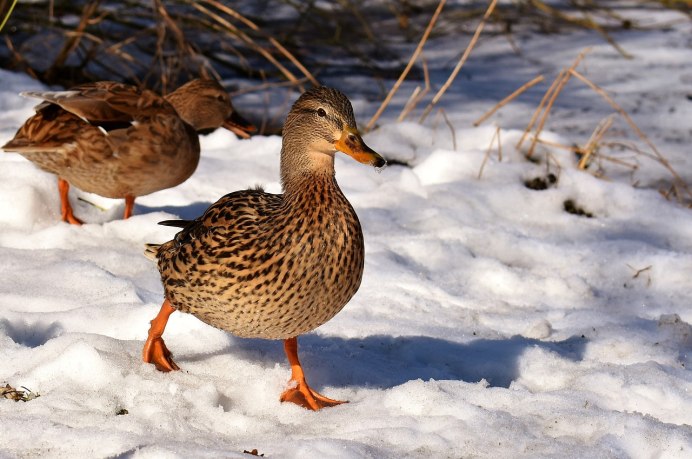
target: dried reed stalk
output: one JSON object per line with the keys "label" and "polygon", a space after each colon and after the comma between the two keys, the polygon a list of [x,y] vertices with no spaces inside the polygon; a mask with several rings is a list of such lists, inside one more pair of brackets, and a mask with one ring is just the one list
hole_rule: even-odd
{"label": "dried reed stalk", "polygon": [[367,131],[371,130],[377,120],[388,105],[392,98],[399,88],[401,84],[408,74],[421,52],[424,45],[428,39],[433,27],[437,20],[447,0],[440,0],[440,1],[414,52],[408,62],[407,65],[389,92],[376,112],[366,125],[364,130]]}
{"label": "dried reed stalk", "polygon": [[[600,153],[599,153],[598,157],[606,161],[612,162],[621,166],[635,170],[639,168],[639,165],[635,163],[634,164],[626,161],[622,159]],[[610,143],[603,143],[600,145],[606,146],[610,145]]]}
{"label": "dried reed stalk", "polygon": [[261,46],[259,45],[250,37],[224,18],[215,13],[198,3],[192,3],[192,6],[215,21],[230,32],[234,34],[265,58],[273,65],[290,81],[296,83],[303,91],[304,89],[298,82],[298,78],[289,70],[278,61],[274,56]]}
{"label": "dried reed stalk", "polygon": [[582,155],[578,164],[578,169],[584,170],[587,166],[591,158],[595,153],[596,150],[607,131],[611,128],[614,120],[614,115],[610,115],[599,123],[596,127],[591,136],[581,151]]}
{"label": "dried reed stalk", "polygon": [[266,82],[256,85],[251,86],[244,88],[240,89],[228,94],[232,97],[236,97],[243,94],[251,93],[273,88],[278,88],[296,86],[298,82],[298,84],[303,84],[309,81],[307,77],[303,77],[296,83],[290,81],[270,82]]}
{"label": "dried reed stalk", "polygon": [[488,147],[478,173],[477,179],[481,179],[484,168],[489,158],[491,150],[496,138],[498,143],[498,160],[502,162],[502,150],[500,136],[500,129],[498,125],[494,134]]}
{"label": "dried reed stalk", "polygon": [[65,42],[58,55],[46,72],[46,79],[50,80],[54,74],[62,69],[70,53],[74,51],[79,45],[89,21],[90,17],[94,15],[99,5],[98,0],[85,5],[78,25]]}
{"label": "dried reed stalk", "polygon": [[538,143],[548,146],[573,152],[575,153],[581,150],[579,147],[566,145],[551,141],[543,139],[538,139]]}
{"label": "dried reed stalk", "polygon": [[546,103],[542,114],[539,119],[529,147],[525,157],[530,158],[533,154],[539,137],[549,116],[551,110],[558,96],[570,78],[569,72],[563,71],[560,78],[557,80],[557,84]]}
{"label": "dried reed stalk", "polygon": [[557,9],[548,5],[540,0],[531,0],[531,4],[538,9],[566,22],[574,24],[580,27],[586,28],[594,30],[599,34],[624,57],[629,59],[633,57],[621,47],[618,44],[607,32],[602,26],[588,16],[585,18],[575,18],[567,14],[563,13]]}
{"label": "dried reed stalk", "polygon": [[235,18],[242,22],[251,29],[261,34],[268,39],[271,44],[297,67],[313,85],[318,86],[319,84],[318,80],[309,72],[297,58],[272,36],[264,32],[257,24],[228,6],[214,0],[206,0],[205,2]]}
{"label": "dried reed stalk", "polygon": [[403,121],[409,114],[418,104],[423,97],[429,92],[431,87],[429,73],[427,63],[424,58],[422,63],[424,74],[424,78],[425,86],[423,90],[418,85],[405,105],[396,121],[400,122]]}
{"label": "dried reed stalk", "polygon": [[5,42],[8,49],[11,53],[15,62],[20,65],[25,72],[34,79],[38,80],[38,76],[35,72],[26,61],[22,55],[17,51],[14,45],[9,36],[10,35],[4,35]]}
{"label": "dried reed stalk", "polygon": [[[6,11],[0,11],[0,31],[2,31],[14,8],[17,2],[17,0],[12,0],[10,5],[8,6]],[[6,6],[6,2],[2,2],[2,6]]]}
{"label": "dried reed stalk", "polygon": [[582,61],[584,57],[591,49],[588,48],[579,53],[579,54],[570,67],[561,72],[562,76],[558,81],[553,92],[547,102],[542,116],[537,126],[530,146],[526,154],[526,157],[531,157],[535,149],[539,137],[549,116],[550,112],[555,101],[571,77],[570,70],[575,69],[578,64]]}
{"label": "dried reed stalk", "polygon": [[538,105],[524,131],[521,138],[517,143],[515,147],[518,151],[520,149],[524,141],[530,132],[533,127],[535,122],[542,111],[547,101],[551,96],[558,84],[562,79],[565,73],[564,68],[553,81],[551,85],[545,93]]}
{"label": "dried reed stalk", "polygon": [[488,111],[473,123],[474,126],[478,126],[487,119],[495,113],[496,111],[516,98],[525,91],[535,85],[544,80],[543,75],[538,75],[530,81],[525,83],[520,87],[508,96],[503,99],[495,105],[492,109]]}
{"label": "dried reed stalk", "polygon": [[682,188],[689,197],[692,197],[692,192],[682,178],[674,169],[669,162],[659,151],[648,137],[636,124],[623,108],[612,99],[608,93],[572,67],[570,73],[588,86],[603,98],[620,114],[630,127],[643,142],[648,145],[651,150],[654,154],[657,161],[670,172],[674,179],[673,184],[678,198],[681,199],[682,197],[679,191],[678,187]]}
{"label": "dried reed stalk", "polygon": [[421,92],[421,86],[416,86],[416,87],[407,101],[397,119],[398,122],[402,122],[412,109],[413,109],[414,105],[418,99]]}
{"label": "dried reed stalk", "polygon": [[456,137],[455,129],[449,120],[445,111],[443,108],[440,108],[439,111],[441,113],[446,124],[449,128],[452,136],[452,142],[454,151],[456,151],[457,150]]}
{"label": "dried reed stalk", "polygon": [[467,46],[459,61],[447,80],[440,89],[426,108],[423,113],[419,121],[422,123],[427,117],[435,105],[436,105],[455,79],[461,69],[468,58],[478,39],[484,27],[487,20],[492,13],[497,3],[497,0],[492,0],[481,21],[477,27],[471,40]]}

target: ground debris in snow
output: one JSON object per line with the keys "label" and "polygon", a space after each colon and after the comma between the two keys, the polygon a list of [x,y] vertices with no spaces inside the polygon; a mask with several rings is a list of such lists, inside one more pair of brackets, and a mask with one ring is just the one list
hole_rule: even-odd
{"label": "ground debris in snow", "polygon": [[26,390],[20,390],[16,389],[8,384],[6,384],[5,387],[0,387],[0,396],[3,398],[12,400],[17,401],[22,401],[26,402],[34,399],[39,397],[40,395],[24,387],[21,387]]}

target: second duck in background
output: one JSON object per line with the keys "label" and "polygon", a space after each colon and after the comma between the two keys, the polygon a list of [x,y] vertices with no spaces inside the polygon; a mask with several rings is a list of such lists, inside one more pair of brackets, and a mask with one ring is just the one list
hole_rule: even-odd
{"label": "second duck in background", "polygon": [[135,198],[179,185],[189,178],[197,168],[200,155],[198,132],[224,127],[246,139],[255,128],[235,111],[228,94],[218,82],[208,79],[194,79],[163,98],[150,90],[141,90],[134,86],[108,81],[85,84],[60,92],[26,92],[21,95],[44,100],[36,108],[36,114],[27,120],[12,139],[2,147],[5,151],[19,153],[43,170],[58,176],[62,221],[81,225],[81,220],[75,217],[68,198],[70,184],[82,190],[110,198],[121,198],[126,200],[124,219],[132,215]]}

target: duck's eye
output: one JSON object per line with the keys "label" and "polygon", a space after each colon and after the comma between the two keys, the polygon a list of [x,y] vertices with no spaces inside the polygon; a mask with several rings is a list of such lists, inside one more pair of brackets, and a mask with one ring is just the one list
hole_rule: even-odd
{"label": "duck's eye", "polygon": [[317,111],[318,116],[323,117],[327,116],[326,115],[326,111],[322,108],[319,108]]}
{"label": "duck's eye", "polygon": [[218,95],[216,98],[217,100],[221,102],[225,102],[225,97],[222,95]]}

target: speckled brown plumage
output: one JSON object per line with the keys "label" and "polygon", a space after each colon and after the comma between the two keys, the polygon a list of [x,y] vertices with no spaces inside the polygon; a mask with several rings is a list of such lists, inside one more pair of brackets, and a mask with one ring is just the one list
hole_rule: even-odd
{"label": "speckled brown plumage", "polygon": [[164,98],[150,91],[115,82],[101,82],[86,84],[62,92],[30,92],[22,94],[44,100],[36,109],[36,114],[26,121],[12,140],[3,146],[4,151],[19,153],[44,170],[57,175],[62,179],[83,190],[111,198],[132,198],[175,186],[189,178],[198,166],[200,148],[197,131],[217,128],[225,124],[239,134],[252,127],[235,113],[228,95],[219,84],[212,80],[198,79],[186,84]]}
{"label": "speckled brown plumage", "polygon": [[338,313],[358,289],[363,272],[364,254],[362,231],[356,214],[338,187],[333,176],[325,175],[307,178],[299,194],[287,196],[274,195],[252,190],[232,193],[213,205],[200,220],[196,221],[160,249],[158,255],[166,296],[177,310],[193,314],[204,322],[243,337],[285,339],[305,333],[321,325]]}
{"label": "speckled brown plumage", "polygon": [[[193,314],[202,321],[240,336],[288,340],[314,329],[329,320],[342,309],[359,288],[364,267],[364,246],[362,232],[356,213],[341,191],[334,177],[334,152],[341,150],[362,162],[383,167],[384,160],[364,144],[358,132],[350,103],[338,90],[318,88],[304,93],[293,106],[285,122],[281,158],[281,175],[284,191],[282,195],[270,194],[260,190],[244,190],[224,196],[195,221],[180,223],[184,228],[174,239],[160,246],[150,246],[149,252],[157,257],[167,301],[175,309]],[[165,369],[177,369],[172,362],[158,362],[146,355],[159,337],[171,308],[164,303],[162,311],[166,318],[152,322],[152,330],[144,352],[145,359]],[[170,360],[162,341],[164,360]]]}

